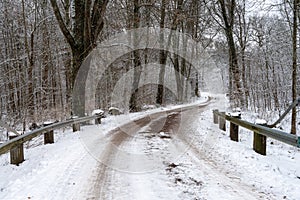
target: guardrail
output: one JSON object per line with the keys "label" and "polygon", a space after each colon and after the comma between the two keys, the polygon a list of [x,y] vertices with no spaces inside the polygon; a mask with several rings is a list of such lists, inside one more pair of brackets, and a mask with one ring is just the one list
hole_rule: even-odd
{"label": "guardrail", "polygon": [[[0,155],[1,155],[9,151],[10,151],[10,163],[13,164],[18,165],[24,161],[24,155],[23,151],[24,151],[23,143],[24,143],[40,135],[44,134],[44,144],[54,143],[54,136],[53,131],[57,129],[65,127],[71,125],[73,125],[73,132],[81,130],[80,129],[80,123],[85,122],[92,120],[95,120],[95,124],[100,124],[101,122],[101,118],[103,118],[103,113],[99,112],[96,109],[95,115],[86,117],[68,119],[67,121],[55,123],[47,125],[42,128],[38,129],[35,130],[22,135],[16,136],[11,136],[9,141],[2,144],[0,144]],[[194,108],[196,106],[194,105],[190,106],[185,106],[187,107],[173,109],[172,112],[178,111],[182,111]],[[206,105],[211,99],[212,98],[208,97],[207,101],[200,105]]]}
{"label": "guardrail", "polygon": [[254,132],[253,149],[258,153],[264,155],[266,155],[266,138],[269,137],[287,144],[296,147],[300,148],[300,136],[295,135],[278,130],[267,127],[269,125],[265,124],[256,124],[252,123],[242,120],[240,115],[232,115],[234,116],[229,115],[224,112],[220,112],[217,110],[213,110],[213,119],[215,124],[219,124],[219,128],[222,130],[226,131],[226,120],[230,122],[230,136],[231,140],[236,141],[238,141],[238,136],[239,126],[243,127],[249,130]]}
{"label": "guardrail", "polygon": [[13,164],[18,165],[24,161],[24,155],[23,150],[24,152],[23,143],[24,143],[34,138],[43,134],[44,134],[44,144],[54,143],[54,136],[53,131],[57,129],[65,127],[71,125],[73,125],[73,132],[79,131],[80,129],[80,124],[88,121],[95,120],[95,124],[99,124],[101,123],[101,119],[103,116],[101,113],[100,115],[96,115],[78,118],[72,118],[65,121],[46,125],[43,127],[32,131],[22,135],[16,136],[10,136],[10,140],[0,145],[0,155],[1,155],[10,151],[10,160],[11,164]]}

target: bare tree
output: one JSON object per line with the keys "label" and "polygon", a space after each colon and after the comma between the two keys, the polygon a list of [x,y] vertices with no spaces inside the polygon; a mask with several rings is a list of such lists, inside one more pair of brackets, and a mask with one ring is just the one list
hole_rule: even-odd
{"label": "bare tree", "polygon": [[[109,0],[74,0],[74,14],[72,25],[70,29],[70,18],[68,14],[65,15],[65,20],[63,17],[62,12],[58,5],[57,0],[51,0],[52,8],[61,30],[71,48],[73,60],[72,61],[72,69],[71,84],[73,85],[76,78],[77,73],[81,64],[86,57],[96,45],[99,35],[103,29],[104,25],[104,16],[106,9]],[[63,2],[66,13],[70,13],[69,9],[70,5],[70,0],[64,0]]]}
{"label": "bare tree", "polygon": [[[84,60],[88,55],[95,47],[98,40],[99,35],[102,31],[104,26],[104,16],[106,9],[109,0],[102,0],[104,1],[97,0],[74,0],[74,12],[75,14],[73,18],[68,17],[69,10],[65,10],[66,14],[65,20],[62,15],[61,9],[59,7],[57,0],[51,0],[52,9],[57,20],[58,24],[70,47],[72,52],[72,67],[70,71],[73,74],[69,75],[71,83],[68,84],[70,90],[72,88],[75,82],[77,74],[81,65]],[[84,98],[78,96],[78,105],[75,106],[76,110],[74,110],[75,114],[80,115],[84,115]],[[64,9],[69,9],[70,1],[66,0],[67,1],[61,1],[64,6]],[[73,19],[71,27],[70,23],[70,19]],[[82,82],[78,85],[84,85]]]}

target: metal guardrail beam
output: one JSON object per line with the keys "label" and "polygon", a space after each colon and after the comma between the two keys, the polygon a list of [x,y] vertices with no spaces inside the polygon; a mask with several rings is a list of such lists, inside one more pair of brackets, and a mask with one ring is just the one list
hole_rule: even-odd
{"label": "metal guardrail beam", "polygon": [[239,119],[232,117],[223,113],[217,112],[219,111],[214,111],[214,114],[218,115],[218,116],[227,120],[235,124],[265,136],[268,137],[269,137],[287,144],[300,148],[300,136],[293,135],[285,132],[270,128],[256,124],[252,123]]}
{"label": "metal guardrail beam", "polygon": [[83,118],[70,119],[66,121],[52,124],[48,126],[38,129],[32,131],[25,134],[19,136],[0,145],[0,155],[1,155],[18,146],[19,145],[24,143],[32,139],[49,131],[50,131],[61,128],[78,123],[86,122],[87,121],[96,119],[103,116],[99,115],[93,115],[95,116],[81,117]]}

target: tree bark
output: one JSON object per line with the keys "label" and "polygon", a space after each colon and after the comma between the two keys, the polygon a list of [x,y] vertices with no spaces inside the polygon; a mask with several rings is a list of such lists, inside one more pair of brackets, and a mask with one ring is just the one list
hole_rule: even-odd
{"label": "tree bark", "polygon": [[[138,50],[136,50],[133,52],[133,56],[134,72],[133,81],[131,95],[129,104],[129,108],[130,112],[135,112],[139,110],[137,107],[137,97],[139,89],[139,85],[141,73],[141,63],[140,54]],[[140,22],[140,13],[139,8],[140,8],[139,4],[140,4],[139,0],[134,0],[134,8],[133,27],[135,28],[139,28]],[[134,31],[133,40],[133,44],[135,48],[137,45],[138,39]]]}
{"label": "tree bark", "polygon": [[[169,53],[165,51],[163,46],[164,34],[162,31],[160,34],[160,38],[161,50],[159,54],[160,70],[159,75],[159,79],[157,88],[156,101],[157,104],[162,105],[163,101],[164,93],[164,85],[165,69],[167,58],[167,53]],[[160,27],[162,30],[165,26],[166,8],[166,0],[162,0],[161,3],[161,12]]]}
{"label": "tree bark", "polygon": [[[298,6],[299,0],[294,0],[293,5],[293,33],[292,37],[293,47],[293,60],[292,79],[292,101],[295,101],[297,97],[297,32],[298,26],[297,22],[298,12]],[[291,129],[291,134],[296,134],[296,113],[297,115],[296,107],[292,109]]]}

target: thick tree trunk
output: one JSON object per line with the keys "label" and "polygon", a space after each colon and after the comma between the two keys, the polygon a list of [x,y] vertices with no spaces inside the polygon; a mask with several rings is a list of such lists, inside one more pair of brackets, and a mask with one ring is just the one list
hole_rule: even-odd
{"label": "thick tree trunk", "polygon": [[[183,45],[183,57],[181,59],[181,68],[180,72],[181,78],[180,83],[182,87],[182,95],[181,93],[182,98],[182,102],[186,102],[187,100],[187,95],[184,94],[187,93],[188,87],[189,78],[190,78],[188,73],[186,59],[185,61],[187,49],[187,38],[183,33],[182,37]],[[184,32],[184,28],[182,23],[182,32]]]}
{"label": "thick tree trunk", "polygon": [[[293,34],[292,38],[293,42],[293,62],[292,81],[292,101],[295,101],[297,97],[297,30],[298,26],[297,22],[298,12],[298,6],[299,0],[294,0],[293,6],[294,4],[293,13]],[[296,113],[297,115],[296,107],[292,109],[291,131],[292,134],[296,134]]]}
{"label": "thick tree trunk", "polygon": [[[164,85],[165,69],[167,58],[167,51],[161,50],[159,56],[160,67],[159,78],[157,89],[156,99],[156,103],[160,105],[163,103],[164,93]],[[161,16],[160,27],[162,30],[165,26],[165,20],[166,12],[165,8],[166,4],[165,0],[162,0],[161,11]],[[161,49],[164,49],[163,42],[164,38],[164,34],[162,31],[160,34],[160,39]]]}
{"label": "thick tree trunk", "polygon": [[[141,73],[141,63],[139,50],[138,52],[137,50],[133,52],[134,75],[130,100],[129,104],[129,108],[130,112],[135,112],[139,110],[137,107],[137,97],[139,89],[139,85]],[[140,17],[139,4],[140,4],[139,0],[134,0],[134,8],[133,27],[135,28],[139,28],[140,22]],[[133,39],[133,44],[135,48],[137,45],[138,39],[134,32]]]}
{"label": "thick tree trunk", "polygon": [[137,97],[139,89],[139,85],[141,73],[141,66],[140,55],[138,51],[134,51],[133,53],[134,61],[134,72],[132,88],[130,100],[129,104],[129,108],[130,112],[135,112],[139,111],[139,108],[137,106]]}
{"label": "thick tree trunk", "polygon": [[[180,103],[184,102],[183,101],[183,92],[184,88],[182,82],[183,84],[182,78],[183,80],[182,69],[180,65],[184,63],[180,63],[180,61],[179,56],[175,54],[174,57],[174,65],[176,81],[177,89],[177,98]],[[183,8],[183,0],[177,0],[177,7],[176,14],[175,16],[173,25],[172,30],[176,30],[178,29],[178,25],[181,21],[180,15],[182,14]],[[177,49],[179,49],[179,43],[180,39],[178,35],[178,38],[174,38],[175,41],[174,42],[176,46]]]}
{"label": "thick tree trunk", "polygon": [[199,75],[197,71],[196,73],[196,78],[195,82],[196,80],[195,87],[194,91],[196,96],[196,97],[200,97],[199,90]]}
{"label": "thick tree trunk", "polygon": [[181,78],[183,77],[181,77],[179,57],[178,55],[174,55],[174,64],[175,74],[177,90],[177,98],[180,103],[184,102],[183,101],[183,85],[181,83]]}
{"label": "thick tree trunk", "polygon": [[229,86],[230,100],[233,101],[238,101],[239,106],[244,106],[243,95],[240,79],[240,74],[239,70],[238,61],[235,44],[233,36],[234,16],[234,15],[236,4],[235,0],[230,0],[228,3],[227,0],[218,0],[221,10],[221,14],[223,19],[224,25],[224,30],[226,35],[228,47],[229,55]]}
{"label": "thick tree trunk", "polygon": [[242,2],[240,2],[240,6],[238,10],[237,17],[238,15],[238,30],[239,28],[238,36],[238,40],[240,48],[240,52],[241,68],[241,72],[240,70],[242,84],[241,85],[242,88],[241,88],[244,99],[243,100],[244,104],[240,106],[247,108],[248,108],[248,102],[249,90],[247,82],[246,71],[246,64],[245,55],[246,51],[247,35],[248,35],[247,32],[248,30],[246,22],[246,4],[245,0],[242,0]]}
{"label": "thick tree trunk", "polygon": [[160,66],[159,79],[157,90],[156,101],[157,104],[161,105],[163,104],[164,92],[164,84],[165,70],[167,58],[167,52],[163,50],[161,50],[160,55],[160,59],[159,57],[160,62]]}

